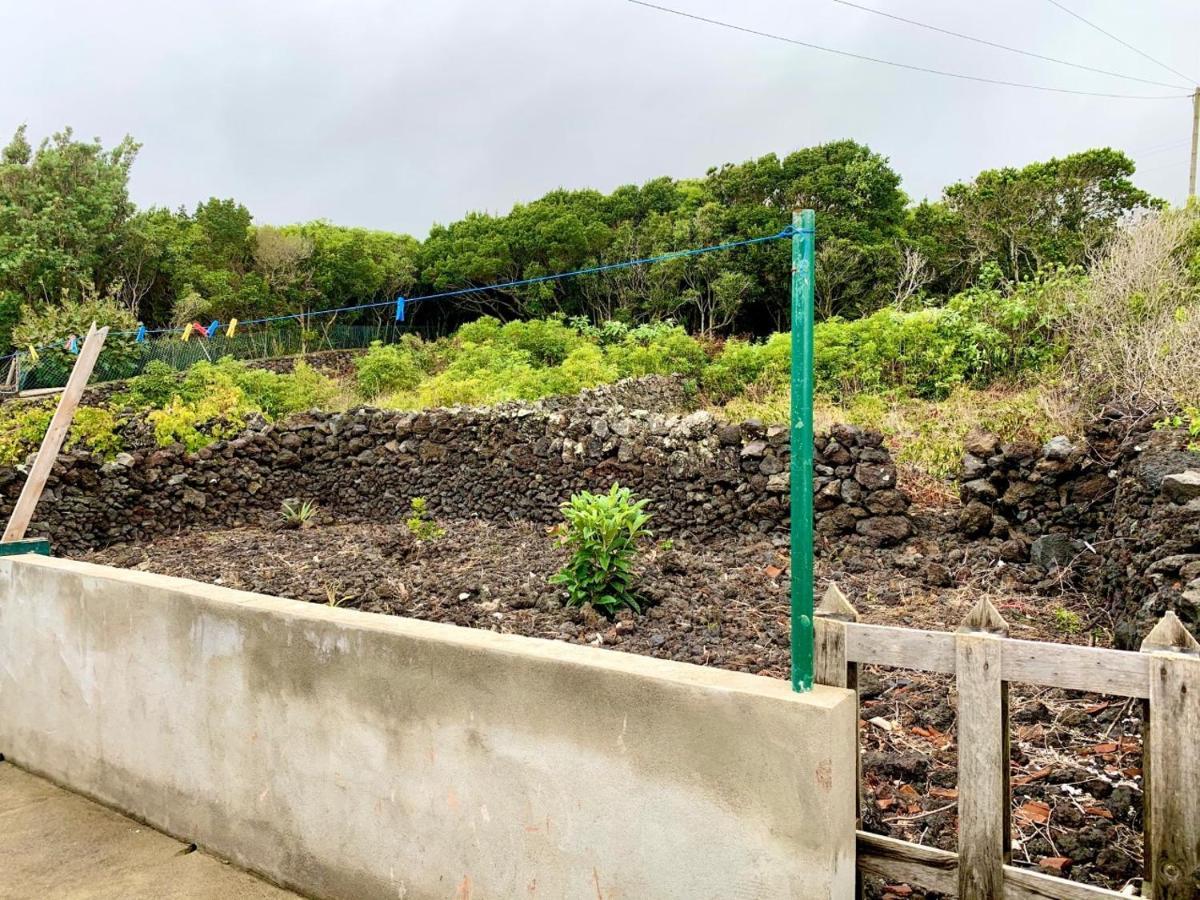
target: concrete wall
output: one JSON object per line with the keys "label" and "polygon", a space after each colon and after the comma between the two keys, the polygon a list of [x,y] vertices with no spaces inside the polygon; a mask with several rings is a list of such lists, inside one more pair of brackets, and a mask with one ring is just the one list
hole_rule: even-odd
{"label": "concrete wall", "polygon": [[645,898],[850,898],[853,884],[854,708],[850,693],[828,688],[797,696],[781,681],[582,647],[306,604],[146,574],[53,559],[19,557],[0,560],[0,750],[13,761],[316,897],[476,900],[521,897],[641,900]]}

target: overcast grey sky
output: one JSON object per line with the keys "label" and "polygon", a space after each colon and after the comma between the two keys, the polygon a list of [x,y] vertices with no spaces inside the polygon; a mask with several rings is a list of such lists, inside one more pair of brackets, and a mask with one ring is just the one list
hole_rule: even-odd
{"label": "overcast grey sky", "polygon": [[[25,121],[35,139],[67,125],[110,144],[128,132],[144,144],[131,185],[139,204],[191,205],[212,195],[236,197],[262,222],[283,223],[316,218],[424,235],[432,223],[452,221],[470,210],[501,212],[556,187],[609,189],[661,175],[700,176],[710,166],[841,138],[861,140],[890,158],[911,197],[937,196],[942,186],[985,168],[1026,162],[1104,144],[1132,152],[1144,187],[1177,202],[1185,196],[1190,100],[1120,100],[1061,95],[959,81],[847,59],[678,18],[618,0],[355,0],[88,2],[0,0],[4,52],[0,56],[0,126],[6,133]],[[970,74],[1086,90],[1144,94],[1183,93],[1064,68],[912,28],[825,0],[657,0],[664,5],[849,51]],[[864,5],[1073,61],[1167,82],[1180,80],[1042,0],[860,0]],[[1195,0],[1063,0],[1065,5],[1194,78],[1200,78],[1200,3]]]}

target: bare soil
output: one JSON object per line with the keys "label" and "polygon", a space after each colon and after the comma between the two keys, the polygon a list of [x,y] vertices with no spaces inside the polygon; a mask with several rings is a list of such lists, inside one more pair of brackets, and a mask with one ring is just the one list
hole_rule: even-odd
{"label": "bare soil", "polygon": [[[430,541],[416,541],[402,523],[320,522],[312,527],[287,531],[274,522],[247,529],[189,532],[142,546],[118,546],[87,554],[84,559],[313,602],[595,646],[782,678],[788,677],[789,633],[787,550],[778,537],[743,537],[699,545],[679,540],[647,548],[637,568],[644,613],[623,612],[610,620],[592,610],[563,607],[561,590],[546,582],[566,558],[543,526],[444,520],[445,535]],[[1011,700],[1014,863],[1118,890],[1140,876],[1142,812],[1140,708],[1110,697],[1014,687]],[[1041,574],[1001,563],[992,549],[964,550],[934,510],[918,533],[935,536],[883,551],[850,544],[818,548],[819,588],[832,579],[840,584],[866,621],[952,631],[979,597],[987,594],[1008,619],[1013,636],[1056,641],[1107,641],[1106,621],[1062,584],[1048,584]],[[873,667],[860,675],[865,829],[953,850],[956,825],[956,697],[947,678]],[[875,897],[934,897],[908,885],[873,885]],[[1071,622],[1059,609],[1076,614],[1081,628],[1069,635]]]}

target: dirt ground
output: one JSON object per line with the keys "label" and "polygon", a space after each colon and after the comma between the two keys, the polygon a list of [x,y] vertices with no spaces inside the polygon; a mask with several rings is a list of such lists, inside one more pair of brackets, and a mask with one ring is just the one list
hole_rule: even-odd
{"label": "dirt ground", "polygon": [[[85,559],[313,602],[559,640],[784,678],[789,666],[787,548],[782,537],[741,537],[699,546],[680,540],[648,546],[637,568],[643,614],[625,611],[611,621],[588,609],[564,608],[561,590],[546,582],[566,558],[545,528],[517,522],[442,521],[446,534],[431,541],[416,541],[403,523],[331,522],[317,517],[314,527],[287,531],[274,522],[240,530],[194,531],[142,546],[118,546],[86,555]],[[1118,890],[1140,876],[1142,814],[1140,708],[1109,697],[1014,687],[1011,699],[1014,863]],[[932,512],[921,533],[935,536],[898,549],[878,550],[850,544],[818,548],[818,588],[836,579],[865,621],[953,631],[980,595],[989,596],[1009,622],[1013,637],[1106,643],[1105,619],[1064,588],[1057,591],[1034,575],[999,562],[994,553],[962,550]],[[872,668],[860,674],[865,829],[953,850],[956,824],[955,694],[948,678]],[[872,886],[875,897],[933,897],[913,885]]]}

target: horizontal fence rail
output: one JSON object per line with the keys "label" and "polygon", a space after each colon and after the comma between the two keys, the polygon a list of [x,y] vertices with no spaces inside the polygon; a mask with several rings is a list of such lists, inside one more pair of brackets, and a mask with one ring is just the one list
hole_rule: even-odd
{"label": "horizontal fence rail", "polygon": [[[1037,641],[1009,639],[1001,643],[1002,678],[1006,681],[1145,699],[1149,697],[1150,658],[1140,653],[1074,645],[1053,644]],[[952,674],[956,673],[956,634],[854,623],[846,634],[846,657],[849,662],[877,664],[933,673]]]}
{"label": "horizontal fence rail", "polygon": [[[1161,900],[1193,900],[1200,895],[1200,689],[1200,645],[1172,612],[1167,612],[1144,641],[1140,652],[1010,639],[1007,624],[986,597],[973,608],[956,633],[863,624],[837,585],[831,585],[816,615],[816,676],[819,683],[856,689],[860,663],[953,675],[958,689],[958,853],[859,831],[858,872],[894,883],[908,883],[964,900],[1099,900],[1130,896],[1011,865],[1010,753],[1008,715],[1008,682],[1121,696],[1142,700],[1145,706],[1144,764],[1145,875],[1142,896]],[[859,796],[853,798],[860,816]]]}

